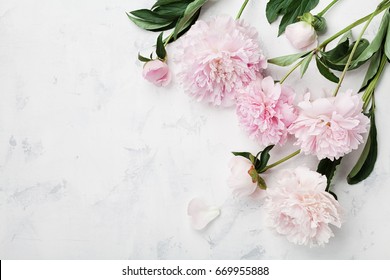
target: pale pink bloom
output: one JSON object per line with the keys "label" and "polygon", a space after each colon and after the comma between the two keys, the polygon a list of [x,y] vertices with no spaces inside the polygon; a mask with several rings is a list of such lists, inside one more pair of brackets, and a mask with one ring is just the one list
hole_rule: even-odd
{"label": "pale pink bloom", "polygon": [[181,70],[178,76],[186,92],[187,92],[199,101],[204,101],[216,105],[229,106],[234,104],[235,99],[237,92],[261,75],[262,70],[266,68],[267,62],[260,48],[256,29],[248,25],[242,20],[236,20],[227,16],[218,16],[206,21],[200,20],[196,22],[182,39],[178,51],[178,60],[181,65]]}
{"label": "pale pink bloom", "polygon": [[332,195],[325,191],[327,183],[326,177],[305,167],[299,167],[294,170],[286,170],[282,172],[276,182],[276,185],[267,189],[268,196],[265,206],[269,215],[268,219],[269,225],[273,228],[280,234],[286,236],[288,240],[296,244],[314,246],[322,246],[328,242],[330,237],[334,236],[329,224],[341,228],[341,208],[338,202]]}
{"label": "pale pink bloom", "polygon": [[309,100],[309,94],[305,95],[305,100],[299,103],[300,112],[298,117],[289,128],[290,133],[294,134],[297,139],[295,144],[301,146],[301,150],[306,154],[311,154],[316,155],[319,159],[328,158],[332,160],[336,159],[358,148],[358,145],[363,142],[363,138],[362,134],[367,132],[369,120],[362,112],[363,103],[360,96],[352,93],[352,89],[344,93],[339,93],[336,97],[320,98],[313,101]]}
{"label": "pale pink bloom", "polygon": [[291,89],[278,83],[275,84],[271,77],[267,77],[262,80],[256,80],[250,84],[245,88],[245,92],[237,97],[237,105],[236,112],[241,125],[249,134],[251,138],[255,138],[261,145],[266,146],[273,144],[284,144],[287,139],[288,133],[287,129],[296,117],[296,111],[293,105],[294,93]]}
{"label": "pale pink bloom", "polygon": [[156,85],[157,86],[166,86],[170,83],[171,79],[171,74],[168,66],[165,62],[158,60],[153,60],[146,63],[145,64],[143,70],[143,77],[150,82]]}
{"label": "pale pink bloom", "polygon": [[240,196],[238,197],[248,196],[252,195],[258,187],[256,182],[253,182],[252,178],[249,173],[250,170],[254,168],[253,164],[247,159],[240,156],[236,156],[231,159],[229,165],[231,173],[228,179],[228,185],[232,190],[234,196]]}
{"label": "pale pink bloom", "polygon": [[300,21],[295,23],[291,24],[286,27],[285,32],[286,37],[295,48],[303,50],[307,49],[311,49],[317,46],[317,34],[313,26],[308,23],[304,21]]}
{"label": "pale pink bloom", "polygon": [[191,224],[194,229],[199,230],[203,229],[204,228],[212,221],[220,215],[220,211],[218,207],[214,206],[210,206],[205,203],[202,199],[198,198],[194,198],[189,202],[188,206],[187,213],[190,217]]}

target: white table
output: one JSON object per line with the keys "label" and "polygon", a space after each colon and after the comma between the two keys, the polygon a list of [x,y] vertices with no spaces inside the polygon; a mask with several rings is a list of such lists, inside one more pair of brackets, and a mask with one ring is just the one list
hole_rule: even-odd
{"label": "white table", "polygon": [[[194,101],[184,93],[176,81],[166,88],[156,88],[141,78],[142,65],[137,61],[137,53],[154,44],[156,35],[139,29],[127,19],[125,12],[151,6],[155,1],[113,0],[60,0],[20,1],[1,0],[0,8],[0,259],[381,259],[390,257],[390,184],[389,115],[389,70],[385,73],[377,92],[377,124],[379,132],[379,158],[373,175],[362,184],[348,186],[344,179],[352,164],[343,164],[336,177],[336,192],[345,210],[345,222],[325,248],[308,248],[294,245],[267,228],[261,203],[255,200],[233,198],[225,183],[229,173],[227,165],[233,150],[258,152],[258,146],[240,129],[233,109],[217,109]],[[277,25],[269,26],[264,17],[265,1],[252,0],[242,16],[258,28],[266,56],[273,57],[294,52],[283,35],[276,39]],[[342,1],[329,12],[329,35],[373,10],[379,1]],[[195,196],[204,197],[211,203],[221,206],[222,215],[201,233],[191,229],[186,213],[187,202]],[[307,89],[318,95],[335,87],[314,71],[314,63],[302,81],[296,72],[286,83],[293,86],[300,95]],[[219,0],[210,4],[203,10],[202,19],[221,13],[235,16],[242,2],[235,0]],[[364,74],[362,70],[348,74],[344,87],[357,90]],[[300,156],[282,167],[292,167],[305,162],[311,169],[316,167],[316,158]],[[270,66],[268,73],[281,78],[288,69]],[[377,17],[366,33],[371,39],[380,22]],[[285,151],[273,150],[274,159],[295,149],[287,146]],[[356,152],[345,157],[351,163],[360,154]],[[330,1],[322,1],[315,11],[321,10]],[[175,54],[173,44],[169,48],[171,59]],[[177,65],[171,61],[172,70],[177,72]]]}

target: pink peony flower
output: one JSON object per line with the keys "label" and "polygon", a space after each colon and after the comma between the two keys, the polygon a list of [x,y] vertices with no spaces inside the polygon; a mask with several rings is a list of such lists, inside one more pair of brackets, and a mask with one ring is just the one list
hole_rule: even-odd
{"label": "pink peony flower", "polygon": [[300,21],[295,23],[294,23],[287,26],[285,32],[286,37],[295,48],[303,50],[307,49],[311,49],[317,46],[317,34],[313,26],[308,23],[304,21]]}
{"label": "pink peony flower", "polygon": [[254,168],[253,164],[247,159],[240,156],[236,156],[231,159],[229,165],[231,172],[230,176],[228,179],[228,186],[232,189],[233,195],[241,197],[246,196],[250,196],[255,192],[258,187],[256,182],[253,182],[252,178],[249,173],[250,170]]}
{"label": "pink peony flower", "polygon": [[200,230],[206,227],[209,223],[220,215],[220,210],[216,207],[207,205],[202,199],[198,198],[194,198],[189,202],[187,212],[190,217],[190,220],[193,228],[197,230]]}
{"label": "pink peony flower", "polygon": [[275,229],[280,234],[286,236],[289,241],[299,245],[322,246],[328,242],[330,237],[334,236],[329,224],[341,228],[341,208],[339,204],[332,195],[325,191],[327,183],[326,177],[305,167],[299,167],[294,170],[285,170],[277,181],[276,186],[267,189],[268,196],[265,206],[268,212],[269,216],[268,220],[271,227]]}
{"label": "pink peony flower", "polygon": [[224,16],[213,17],[209,22],[198,20],[182,39],[179,48],[179,54],[178,59],[182,65],[182,69],[178,75],[185,90],[199,101],[204,101],[216,105],[228,106],[233,105],[237,92],[261,75],[262,70],[266,68],[267,62],[259,46],[258,39],[258,35],[256,29],[248,25],[241,20],[235,20],[230,17]]}
{"label": "pink peony flower", "polygon": [[360,96],[353,94],[351,89],[344,93],[339,93],[336,97],[320,98],[314,101],[309,101],[309,95],[306,95],[305,100],[299,103],[300,111],[299,116],[290,127],[289,130],[297,138],[296,145],[300,145],[302,151],[306,154],[311,154],[316,155],[319,159],[328,158],[332,160],[336,159],[358,148],[358,145],[363,142],[363,138],[361,134],[366,133],[369,122],[369,119],[362,112],[363,103]]}
{"label": "pink peony flower", "polygon": [[170,83],[171,79],[171,74],[168,66],[165,62],[158,60],[153,60],[146,63],[145,64],[143,70],[143,77],[150,82],[156,85],[157,86],[166,86]]}
{"label": "pink peony flower", "polygon": [[276,85],[271,77],[267,77],[262,80],[258,80],[253,82],[245,89],[246,93],[238,96],[236,112],[241,125],[249,134],[251,138],[256,138],[261,145],[266,146],[273,144],[284,144],[287,139],[288,133],[287,129],[296,117],[296,111],[293,106],[294,92],[289,88],[278,83]]}

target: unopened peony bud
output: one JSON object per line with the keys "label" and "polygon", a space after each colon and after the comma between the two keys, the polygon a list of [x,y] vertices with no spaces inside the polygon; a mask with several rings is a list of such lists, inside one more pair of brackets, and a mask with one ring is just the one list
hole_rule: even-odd
{"label": "unopened peony bud", "polygon": [[234,156],[236,157],[232,158],[229,165],[231,172],[230,176],[228,180],[228,186],[232,189],[233,195],[240,197],[249,196],[255,192],[257,188],[257,182],[252,179],[250,172],[253,170],[255,171],[252,163],[248,159],[238,156]]}
{"label": "unopened peony bud", "polygon": [[171,74],[168,66],[165,62],[158,60],[153,60],[146,63],[145,64],[143,70],[143,77],[150,82],[156,85],[157,86],[166,86],[170,83],[171,79]]}
{"label": "unopened peony bud", "polygon": [[286,27],[285,34],[287,38],[294,47],[298,49],[308,49],[313,47],[314,48],[317,43],[317,35],[315,30],[313,26],[308,23],[304,21],[302,21],[295,23],[291,24]]}

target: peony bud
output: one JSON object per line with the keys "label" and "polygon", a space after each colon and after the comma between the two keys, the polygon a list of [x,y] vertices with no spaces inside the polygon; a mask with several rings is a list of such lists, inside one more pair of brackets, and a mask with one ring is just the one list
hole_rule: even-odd
{"label": "peony bud", "polygon": [[291,24],[286,27],[285,34],[287,38],[294,47],[298,49],[309,49],[316,46],[317,42],[317,35],[315,30],[312,25],[304,21],[302,21],[295,23]]}
{"label": "peony bud", "polygon": [[145,64],[143,70],[143,77],[150,82],[156,85],[157,86],[166,86],[170,83],[171,79],[171,74],[168,65],[164,62],[160,60],[153,60],[146,63]]}
{"label": "peony bud", "polygon": [[252,171],[255,171],[252,163],[248,159],[239,156],[235,156],[235,157],[231,159],[229,166],[231,170],[231,174],[228,180],[228,186],[232,189],[233,195],[241,197],[245,196],[249,196],[255,192],[258,186],[256,181],[252,179],[251,174]]}
{"label": "peony bud", "polygon": [[318,16],[314,16],[314,19],[312,24],[315,30],[319,33],[324,33],[326,31],[327,27],[326,19],[324,17]]}

